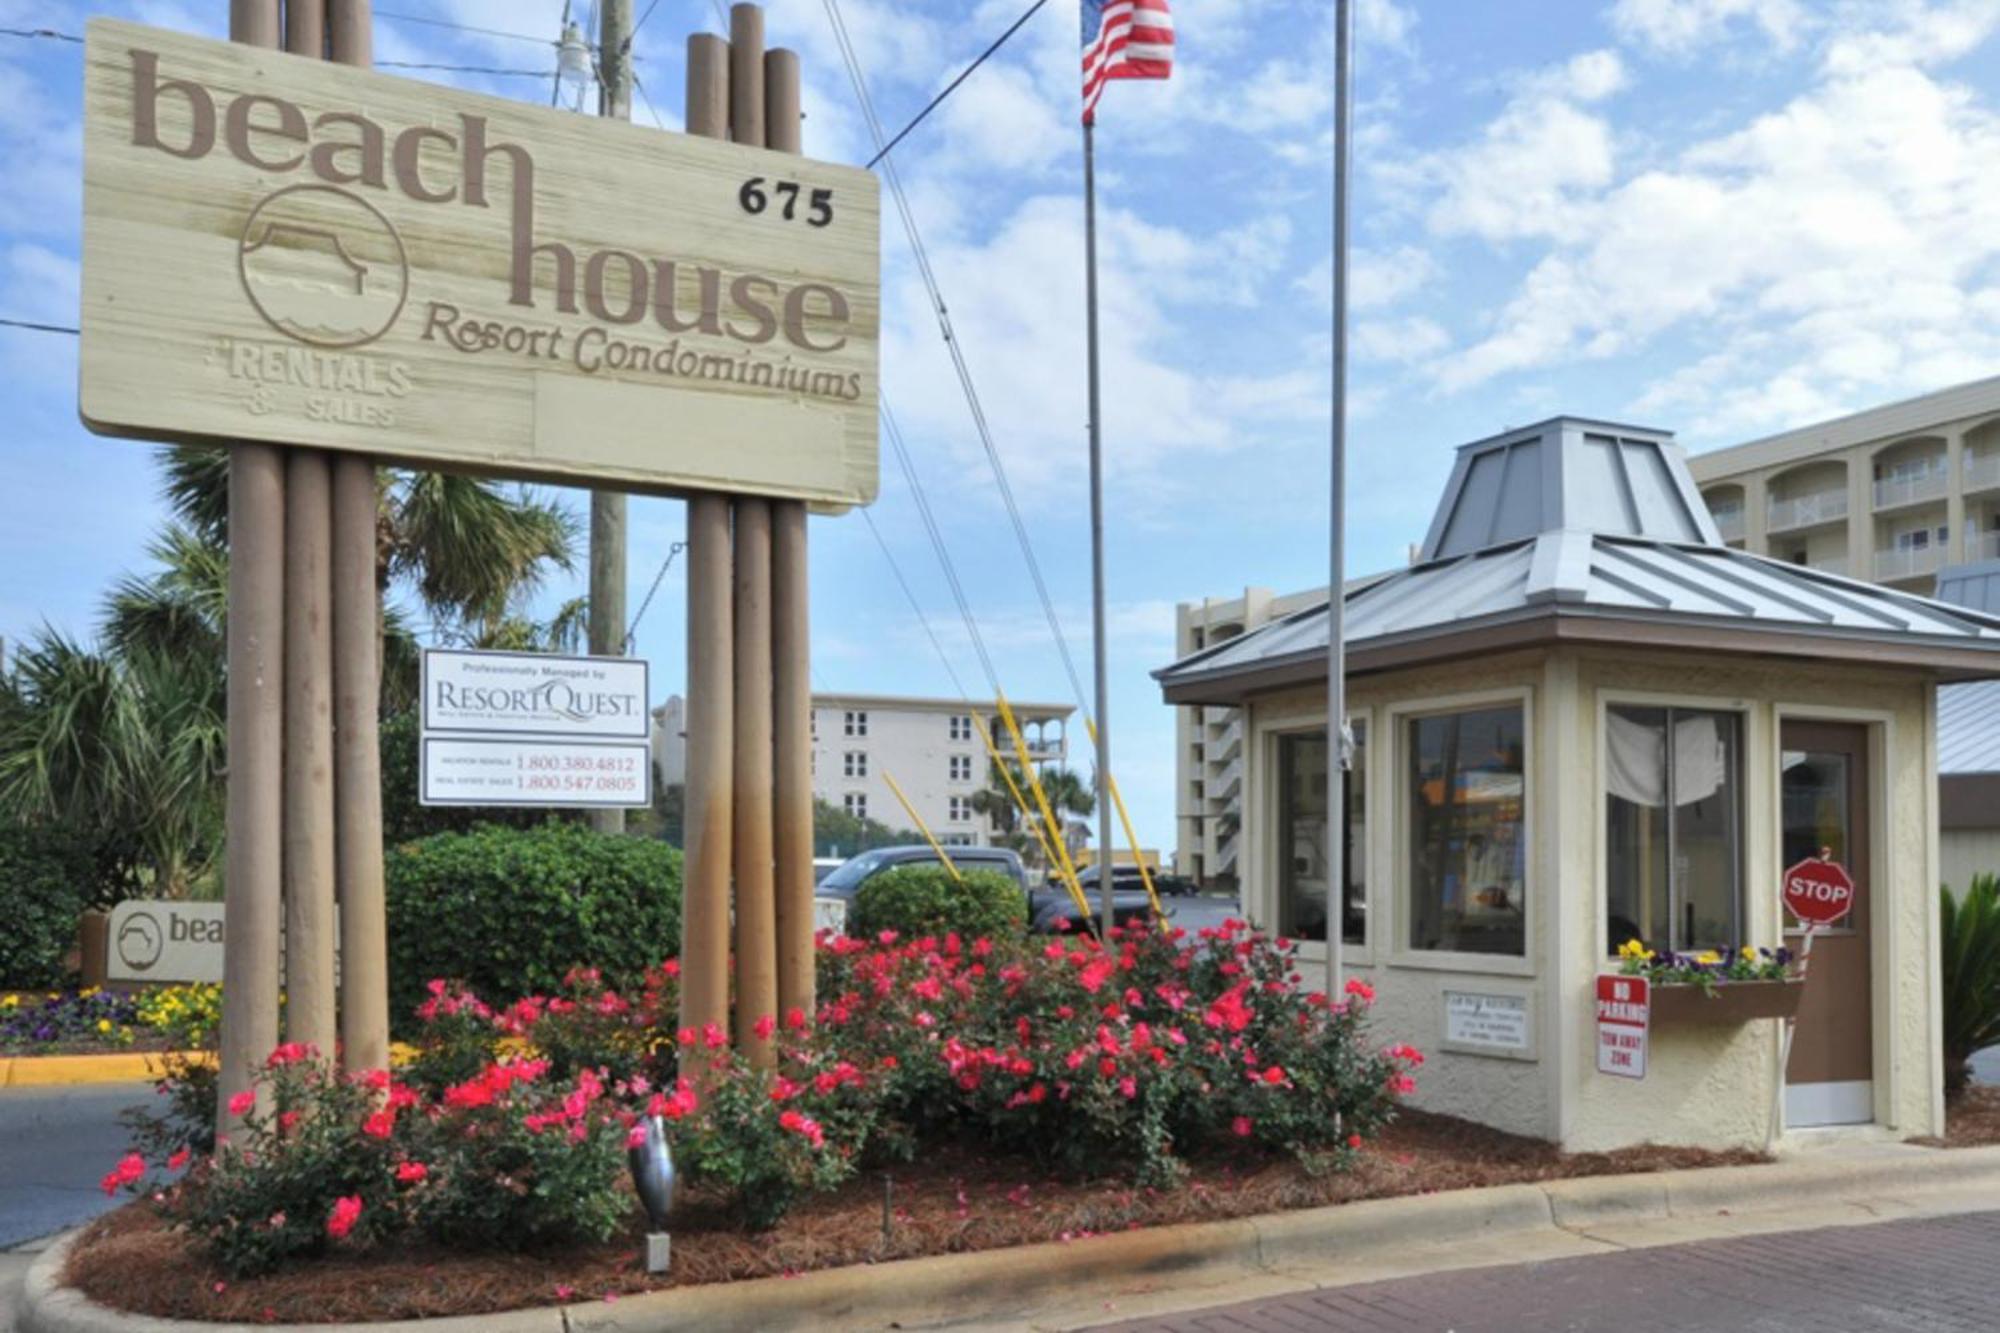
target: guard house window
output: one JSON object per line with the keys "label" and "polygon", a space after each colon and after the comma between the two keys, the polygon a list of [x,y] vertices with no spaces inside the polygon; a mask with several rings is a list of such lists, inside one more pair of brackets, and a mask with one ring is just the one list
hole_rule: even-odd
{"label": "guard house window", "polygon": [[948,800],[948,815],[951,822],[960,823],[969,822],[972,816],[972,805],[969,798],[960,796],[951,796]]}
{"label": "guard house window", "polygon": [[843,770],[844,776],[851,778],[868,776],[868,754],[864,751],[847,751],[843,757]]}
{"label": "guard house window", "polygon": [[968,741],[972,739],[972,718],[967,715],[952,715],[949,720],[949,739],[954,742],[961,741]]}
{"label": "guard house window", "polygon": [[1730,712],[1617,705],[1606,710],[1607,949],[1637,937],[1653,948],[1681,951],[1730,948],[1742,942],[1741,772],[1740,717]]}
{"label": "guard house window", "polygon": [[844,734],[849,737],[864,737],[868,735],[868,713],[864,711],[847,710],[844,715]]}
{"label": "guard house window", "polygon": [[846,814],[861,819],[866,819],[868,815],[866,794],[850,792],[843,795],[843,807]]}
{"label": "guard house window", "polygon": [[972,761],[969,755],[953,755],[948,758],[950,781],[969,781],[972,777]]}
{"label": "guard house window", "polygon": [[1526,887],[1524,721],[1520,705],[1507,705],[1414,718],[1407,725],[1407,777],[1409,784],[1409,944],[1414,949],[1525,957]]}
{"label": "guard house window", "polygon": [[[1324,941],[1327,936],[1328,800],[1327,737],[1323,731],[1278,736],[1280,773],[1279,933],[1298,939]],[[1353,768],[1347,776],[1342,941],[1357,944],[1365,940],[1367,837],[1365,780],[1365,728],[1356,723]]]}

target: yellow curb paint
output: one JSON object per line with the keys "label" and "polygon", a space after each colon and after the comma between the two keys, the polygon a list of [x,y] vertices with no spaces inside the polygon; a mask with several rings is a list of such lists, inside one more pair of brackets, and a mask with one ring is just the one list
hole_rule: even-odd
{"label": "yellow curb paint", "polygon": [[[156,1079],[162,1071],[165,1052],[121,1052],[117,1053],[58,1056],[26,1056],[9,1059],[0,1064],[0,1087],[60,1086]],[[194,1052],[185,1057],[196,1062],[212,1061],[212,1055],[204,1052]]]}

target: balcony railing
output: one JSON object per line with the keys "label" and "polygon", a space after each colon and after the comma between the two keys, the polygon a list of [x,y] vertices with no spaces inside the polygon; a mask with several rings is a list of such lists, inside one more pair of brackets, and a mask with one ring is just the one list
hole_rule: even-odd
{"label": "balcony railing", "polygon": [[1967,560],[1974,561],[2000,559],[2000,530],[1969,533],[1967,539]]}
{"label": "balcony railing", "polygon": [[1771,498],[1767,511],[1767,531],[1776,532],[1845,519],[1849,511],[1848,495],[1845,490],[1835,490],[1787,498]]}
{"label": "balcony railing", "polygon": [[1911,578],[1933,573],[1942,566],[1942,549],[1938,544],[1921,548],[1909,548],[1878,550],[1874,558],[1875,578],[1879,580]]}
{"label": "balcony railing", "polygon": [[1720,537],[1725,541],[1741,540],[1744,536],[1746,528],[1744,512],[1740,505],[1735,507],[1712,510],[1712,517]]}
{"label": "balcony railing", "polygon": [[2000,452],[1989,455],[1966,455],[1963,460],[1964,480],[1964,491],[1969,492],[2000,488]]}
{"label": "balcony railing", "polygon": [[1895,507],[1944,497],[1949,489],[1949,478],[1943,471],[1930,471],[1918,476],[1877,480],[1874,484],[1874,505],[1878,509]]}

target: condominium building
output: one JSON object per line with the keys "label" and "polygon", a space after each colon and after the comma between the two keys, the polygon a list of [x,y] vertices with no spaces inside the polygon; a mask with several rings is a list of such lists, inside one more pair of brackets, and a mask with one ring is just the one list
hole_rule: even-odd
{"label": "condominium building", "polygon": [[[899,788],[934,836],[947,845],[986,845],[994,841],[994,828],[973,807],[973,796],[987,785],[989,758],[977,728],[1000,727],[995,736],[1003,753],[1012,754],[1012,746],[993,710],[958,700],[904,696],[829,693],[813,695],[812,732],[813,787],[815,796],[856,816],[904,829],[913,823],[891,785]],[[1036,766],[1059,766],[1067,763],[1067,725],[1072,705],[1010,702],[1031,760]],[[685,700],[676,694],[654,710],[653,755],[662,786],[685,782]]]}
{"label": "condominium building", "polygon": [[1941,568],[2000,557],[2000,376],[1961,385],[1695,456],[1688,464],[1724,540],[1734,547],[1847,576],[1929,595]]}
{"label": "condominium building", "polygon": [[[1176,872],[1206,886],[1229,889],[1238,887],[1238,848],[1241,823],[1244,735],[1240,709],[1222,706],[1192,706],[1177,709],[1175,764],[1176,776]],[[1176,616],[1176,660],[1180,659],[1295,612],[1325,602],[1326,590],[1322,588],[1280,595],[1261,587],[1246,587],[1240,596],[1179,603]]]}

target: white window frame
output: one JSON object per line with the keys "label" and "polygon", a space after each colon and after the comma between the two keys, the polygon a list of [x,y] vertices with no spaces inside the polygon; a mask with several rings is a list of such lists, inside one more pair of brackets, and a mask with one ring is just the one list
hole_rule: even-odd
{"label": "white window frame", "polygon": [[948,821],[955,823],[970,823],[974,813],[970,797],[957,795],[948,796]]}
{"label": "white window frame", "polygon": [[864,778],[868,776],[868,752],[864,750],[860,751],[843,751],[843,776],[850,778]]}
{"label": "white window frame", "polygon": [[[1323,693],[1313,706],[1285,701],[1260,702],[1246,715],[1246,788],[1240,799],[1245,819],[1239,832],[1238,877],[1246,887],[1242,910],[1246,917],[1275,932],[1279,911],[1277,869],[1273,859],[1284,830],[1277,795],[1282,785],[1279,737],[1327,727]],[[1386,806],[1381,804],[1385,756],[1373,739],[1384,734],[1384,711],[1377,705],[1351,703],[1346,714],[1351,724],[1365,724],[1371,742],[1363,756],[1365,769],[1349,776],[1366,784],[1371,820],[1376,822],[1369,850],[1365,942],[1342,944],[1343,966],[1375,968],[1390,959],[1382,931],[1391,928],[1390,909],[1383,896],[1393,856],[1384,849],[1382,835],[1393,832]],[[1327,948],[1323,941],[1297,940],[1298,959],[1309,966],[1325,966]],[[1258,885],[1267,886],[1268,899],[1258,895]]]}
{"label": "white window frame", "polygon": [[1608,905],[1609,847],[1608,829],[1609,794],[1604,775],[1608,773],[1608,719],[1612,707],[1623,706],[1730,713],[1738,717],[1738,819],[1739,895],[1738,919],[1744,939],[1737,944],[1776,945],[1765,938],[1752,887],[1754,882],[1751,783],[1758,778],[1752,755],[1752,744],[1776,746],[1776,736],[1766,731],[1754,701],[1738,696],[1711,696],[1603,687],[1596,692],[1594,764],[1597,788],[1594,801],[1595,881],[1594,925],[1601,967],[1607,968],[1618,943],[1609,939]]}
{"label": "white window frame", "polygon": [[[1538,976],[1539,918],[1545,908],[1558,906],[1541,901],[1553,890],[1541,862],[1537,822],[1540,817],[1540,736],[1537,730],[1536,687],[1520,686],[1401,701],[1386,708],[1383,735],[1392,739],[1382,749],[1391,756],[1391,881],[1384,886],[1391,898],[1385,924],[1391,932],[1387,946],[1387,962],[1394,967],[1514,977]],[[1412,914],[1409,896],[1413,889],[1410,859],[1406,852],[1413,821],[1407,780],[1410,757],[1407,724],[1413,720],[1512,704],[1521,708],[1524,747],[1523,768],[1522,856],[1527,875],[1523,918],[1524,953],[1520,956],[1456,951],[1414,949],[1407,943]]]}
{"label": "white window frame", "polygon": [[955,742],[973,740],[971,729],[973,723],[970,715],[955,714],[950,716],[948,726],[948,739]]}
{"label": "white window frame", "polygon": [[973,781],[972,757],[968,755],[955,755],[948,756],[948,773],[951,781],[968,782]]}
{"label": "white window frame", "polygon": [[867,794],[863,792],[848,792],[843,794],[843,811],[850,816],[864,820],[868,818],[867,803]]}
{"label": "white window frame", "polygon": [[869,718],[867,710],[844,710],[844,735],[848,737],[865,737],[869,734],[868,730]]}

